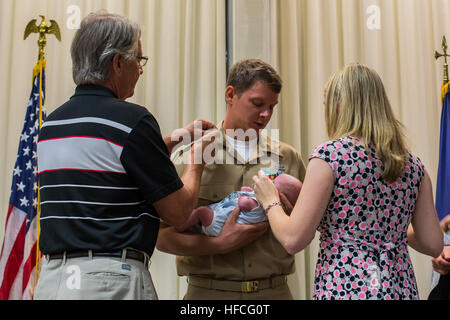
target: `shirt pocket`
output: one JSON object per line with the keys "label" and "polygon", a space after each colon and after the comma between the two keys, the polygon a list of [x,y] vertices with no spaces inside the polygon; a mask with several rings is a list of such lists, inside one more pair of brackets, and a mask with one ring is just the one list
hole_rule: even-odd
{"label": "shirt pocket", "polygon": [[220,185],[214,184],[216,185],[202,185],[200,186],[198,203],[196,204],[199,206],[206,206],[221,201],[234,191],[239,191],[237,187],[234,185],[229,184],[225,185]]}

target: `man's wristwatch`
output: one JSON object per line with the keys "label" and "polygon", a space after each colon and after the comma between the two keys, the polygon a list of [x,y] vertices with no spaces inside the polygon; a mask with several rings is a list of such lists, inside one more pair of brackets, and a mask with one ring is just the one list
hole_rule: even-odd
{"label": "man's wristwatch", "polygon": [[278,205],[282,206],[282,203],[279,201],[275,201],[277,202],[273,202],[268,205],[264,212],[267,217],[267,215],[268,213],[271,208]]}

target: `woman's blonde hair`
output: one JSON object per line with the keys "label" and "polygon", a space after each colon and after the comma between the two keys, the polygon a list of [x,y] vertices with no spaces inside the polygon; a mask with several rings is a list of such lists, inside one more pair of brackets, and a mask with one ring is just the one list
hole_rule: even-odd
{"label": "woman's blonde hair", "polygon": [[328,136],[331,140],[347,136],[354,136],[359,137],[367,151],[369,145],[373,145],[378,156],[383,161],[384,169],[382,177],[386,182],[391,183],[403,174],[409,156],[402,125],[394,116],[381,79],[377,72],[361,64],[350,64],[334,74],[328,81],[325,87],[324,99],[325,109],[325,118]]}

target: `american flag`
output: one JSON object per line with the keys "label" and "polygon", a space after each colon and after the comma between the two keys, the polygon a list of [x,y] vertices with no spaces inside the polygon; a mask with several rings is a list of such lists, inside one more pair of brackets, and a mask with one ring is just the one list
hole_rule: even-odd
{"label": "american flag", "polygon": [[[11,192],[5,228],[5,233],[0,260],[0,300],[12,299],[16,300],[23,299],[32,299],[35,280],[37,239],[37,197],[38,185],[37,162],[37,142],[39,130],[39,109],[40,73],[35,71],[33,75],[33,85],[28,104],[23,128],[20,138],[17,157],[13,172]],[[44,68],[42,68],[42,106],[44,99],[45,85]],[[42,121],[46,118],[43,110]]]}

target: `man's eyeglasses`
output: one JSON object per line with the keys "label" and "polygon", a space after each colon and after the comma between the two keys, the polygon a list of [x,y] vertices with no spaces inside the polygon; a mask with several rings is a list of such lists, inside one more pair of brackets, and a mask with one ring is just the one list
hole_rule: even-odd
{"label": "man's eyeglasses", "polygon": [[139,60],[139,63],[140,67],[144,67],[146,65],[149,58],[146,56],[139,56],[135,57]]}

